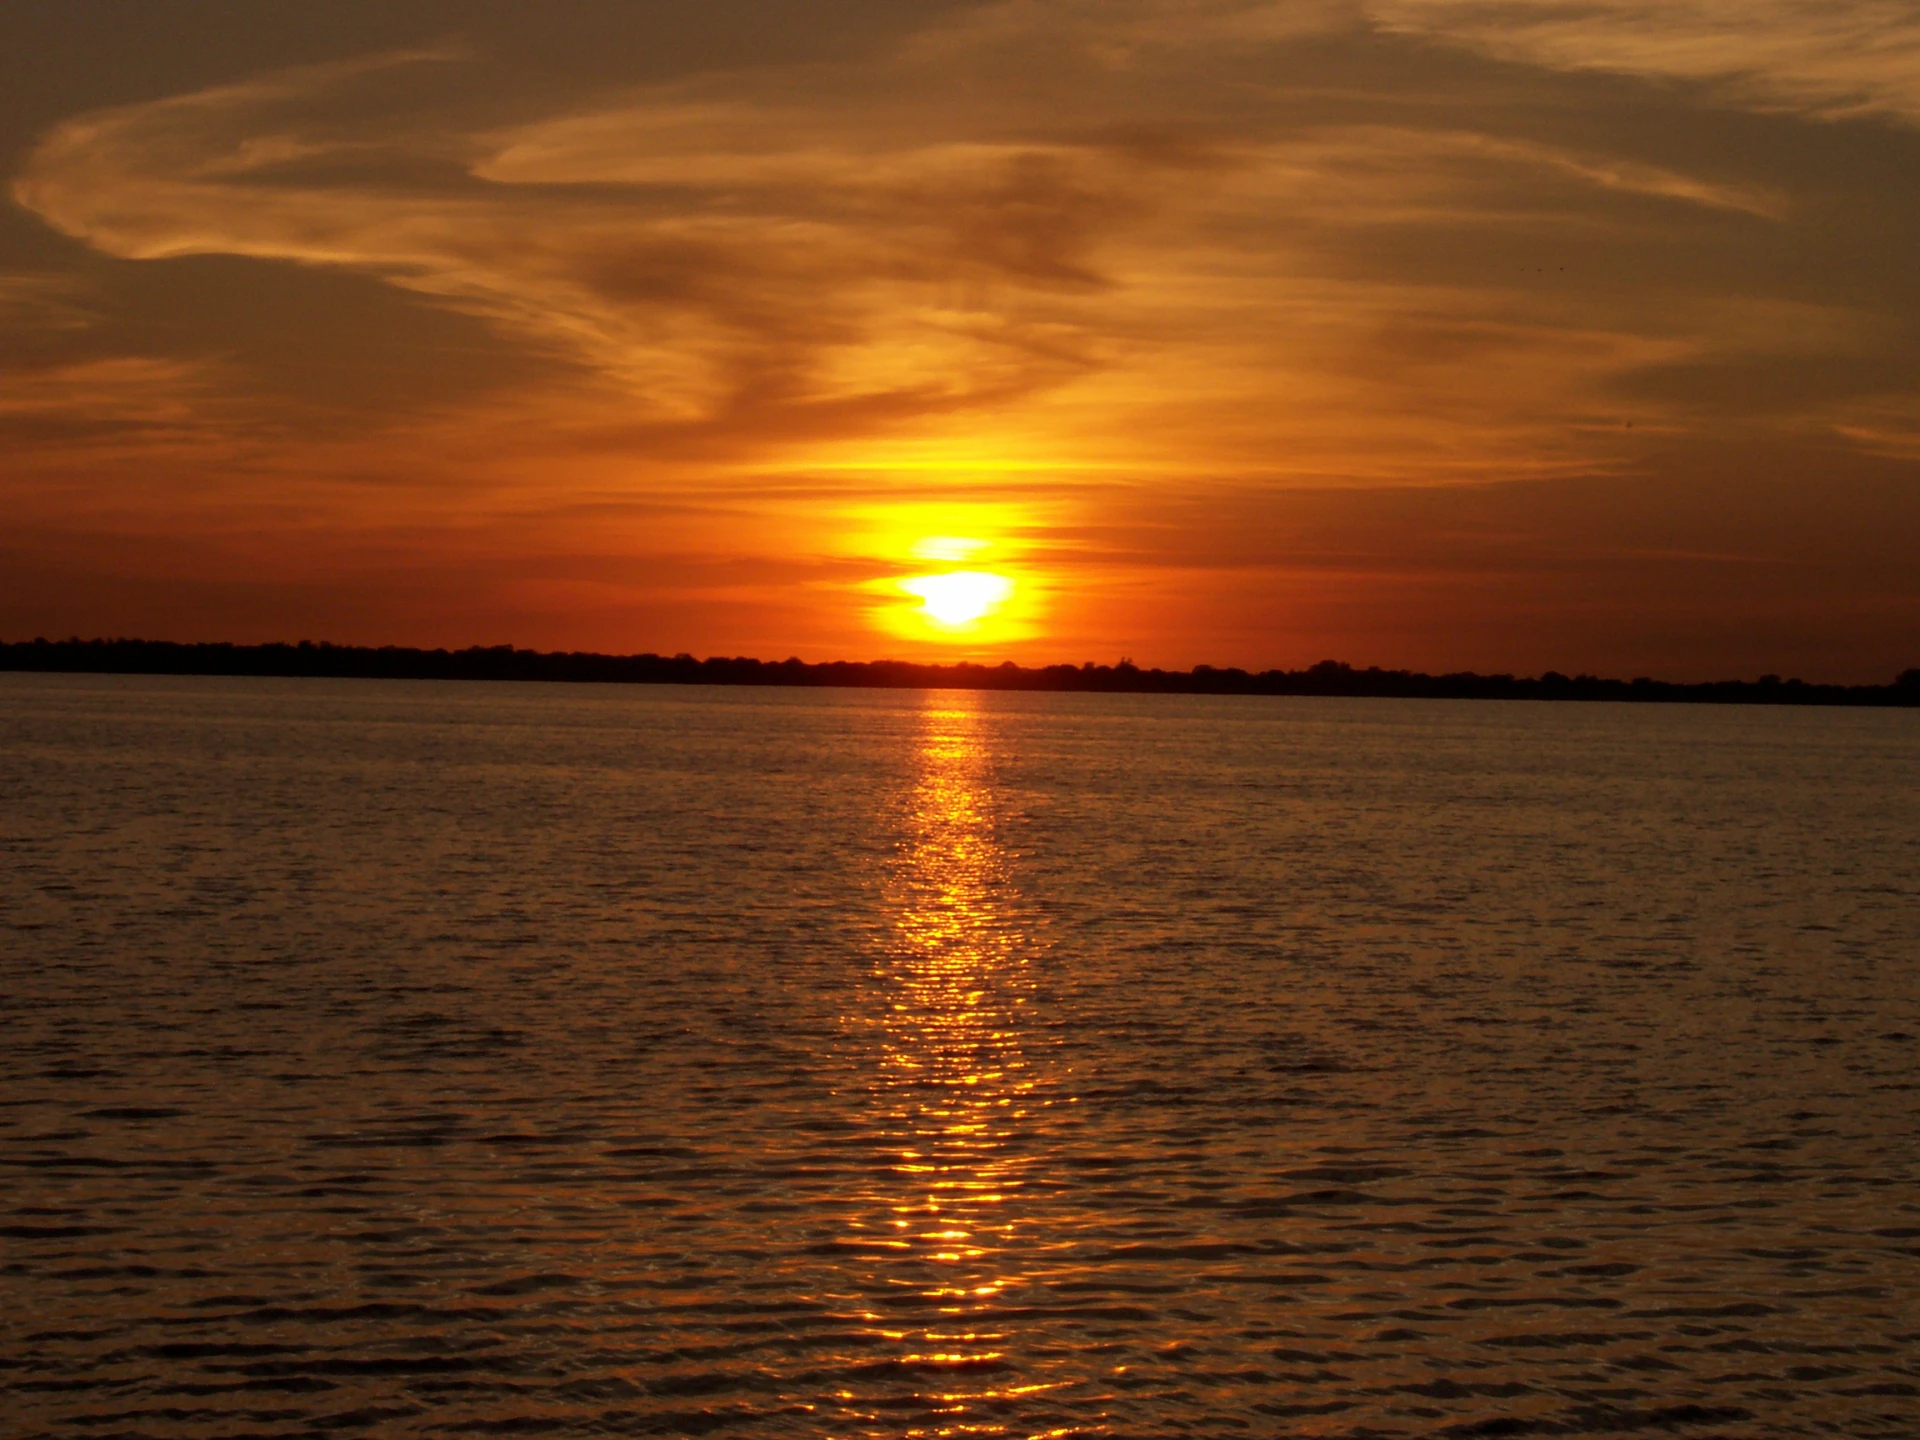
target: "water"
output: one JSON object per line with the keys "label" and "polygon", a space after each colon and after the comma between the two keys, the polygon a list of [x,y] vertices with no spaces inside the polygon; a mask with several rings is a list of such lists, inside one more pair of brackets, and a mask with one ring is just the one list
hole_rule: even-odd
{"label": "water", "polygon": [[0,1429],[10,1436],[605,1435],[1920,1435],[1920,717],[1911,713],[1249,699],[757,691],[3,676],[0,697]]}

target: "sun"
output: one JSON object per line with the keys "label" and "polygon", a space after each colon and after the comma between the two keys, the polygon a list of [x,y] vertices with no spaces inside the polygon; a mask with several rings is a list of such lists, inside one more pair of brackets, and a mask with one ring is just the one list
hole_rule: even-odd
{"label": "sun", "polygon": [[869,625],[905,644],[903,652],[916,655],[999,655],[1034,638],[1056,587],[1031,560],[1026,534],[1036,526],[1027,512],[999,504],[925,502],[878,506],[850,514],[844,547],[868,574],[856,584]]}
{"label": "sun", "polygon": [[914,576],[898,582],[900,589],[921,599],[921,611],[939,625],[956,629],[969,626],[994,612],[1012,596],[1015,587],[1008,577],[982,571],[956,571],[942,574]]}

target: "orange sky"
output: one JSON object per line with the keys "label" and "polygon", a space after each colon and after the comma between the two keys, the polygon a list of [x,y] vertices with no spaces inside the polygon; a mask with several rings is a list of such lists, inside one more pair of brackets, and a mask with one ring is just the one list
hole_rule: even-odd
{"label": "orange sky", "polygon": [[[1298,665],[1326,657],[1419,668],[1885,680],[1920,654],[1920,12],[1888,0],[1377,0],[1048,0],[1044,3],[288,3],[65,3],[0,11],[0,148],[11,198],[0,224],[0,639],[71,633],[729,653]],[[959,586],[985,602],[981,618],[945,625],[922,608]]]}

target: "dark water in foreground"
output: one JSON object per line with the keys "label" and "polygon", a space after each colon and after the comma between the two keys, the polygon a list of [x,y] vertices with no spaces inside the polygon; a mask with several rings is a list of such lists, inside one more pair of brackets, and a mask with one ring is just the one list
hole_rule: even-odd
{"label": "dark water in foreground", "polygon": [[0,1430],[10,1436],[475,1435],[1920,1435],[1920,718],[1906,712],[4,677],[0,685]]}

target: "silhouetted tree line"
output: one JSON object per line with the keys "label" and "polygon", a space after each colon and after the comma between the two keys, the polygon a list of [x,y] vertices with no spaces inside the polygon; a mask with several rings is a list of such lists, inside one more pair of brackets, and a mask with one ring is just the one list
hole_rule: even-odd
{"label": "silhouetted tree line", "polygon": [[1433,675],[1403,670],[1359,669],[1329,659],[1302,670],[1257,672],[1200,665],[1189,671],[1145,670],[1124,659],[1115,665],[988,666],[967,662],[945,665],[894,661],[805,663],[795,658],[773,663],[750,658],[541,652],[504,645],[456,650],[349,646],[309,642],[244,645],[111,639],[40,640],[0,644],[0,670],[47,672],[667,684],[755,685],[872,688],[964,688],[990,690],[1502,699],[1882,706],[1920,706],[1920,668],[1909,669],[1885,686],[1840,686],[1767,676],[1752,682],[1673,683],[1643,677],[1629,680],[1548,672],[1536,678],[1466,672]]}

